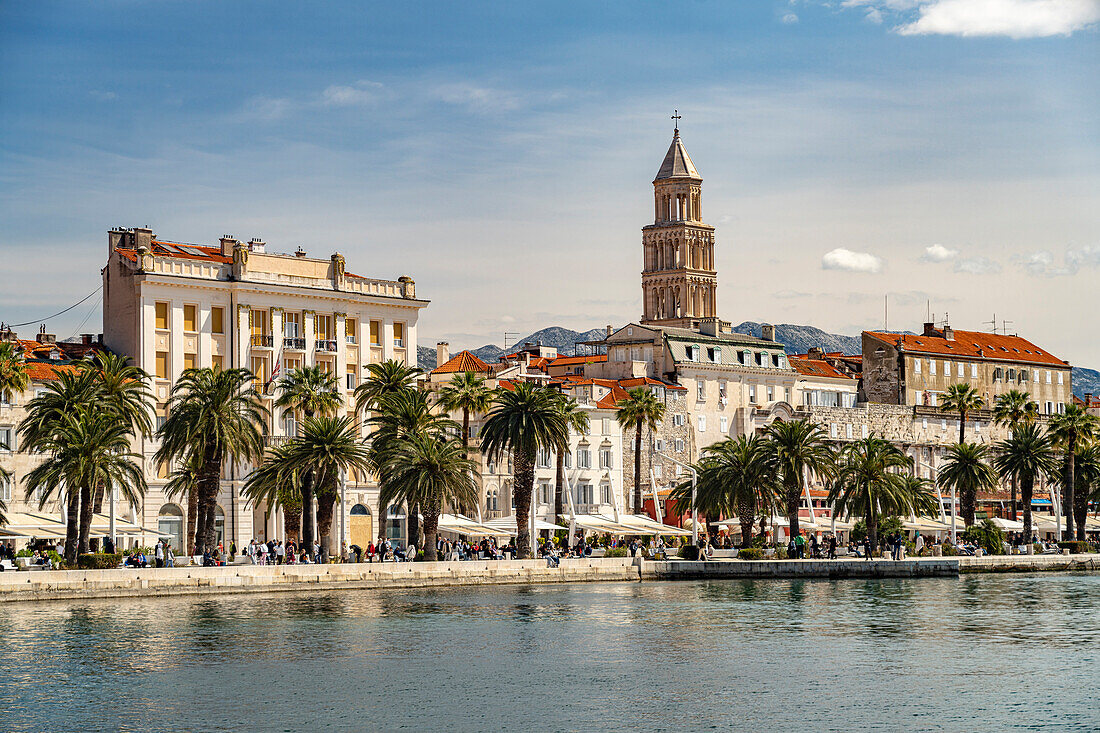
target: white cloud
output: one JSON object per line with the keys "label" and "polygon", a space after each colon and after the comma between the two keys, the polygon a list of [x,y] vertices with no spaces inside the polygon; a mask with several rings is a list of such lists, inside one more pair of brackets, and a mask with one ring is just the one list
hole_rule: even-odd
{"label": "white cloud", "polygon": [[257,118],[270,121],[284,118],[294,105],[289,98],[276,98],[259,96],[248,100],[245,105],[241,117],[246,120]]}
{"label": "white cloud", "polygon": [[872,7],[867,10],[865,17],[866,20],[874,24],[878,25],[882,24],[883,20],[881,11],[877,8]]}
{"label": "white cloud", "polygon": [[825,254],[822,259],[822,269],[869,273],[877,273],[881,271],[883,262],[880,258],[869,253],[854,252],[845,248],[837,248]]}
{"label": "white cloud", "polygon": [[383,85],[377,82],[359,81],[352,86],[336,85],[331,85],[322,92],[322,100],[325,105],[334,106],[352,106],[365,104],[374,101],[377,97],[377,92]]}
{"label": "white cloud", "polygon": [[976,257],[962,259],[955,263],[954,271],[958,273],[977,275],[999,274],[1002,270],[1002,266],[998,262],[986,257],[980,256]]}
{"label": "white cloud", "polygon": [[782,23],[787,24],[796,24],[799,20],[798,16],[794,13],[787,13],[781,18]]}
{"label": "white cloud", "polygon": [[944,262],[953,259],[959,254],[959,250],[950,249],[940,244],[933,244],[925,249],[924,253],[921,257],[921,260],[927,262]]}
{"label": "white cloud", "polygon": [[1100,0],[933,0],[920,5],[918,19],[895,28],[900,35],[950,35],[967,37],[1002,36],[1017,39],[1069,35],[1100,21]]}
{"label": "white cloud", "polygon": [[464,83],[441,85],[435,89],[434,96],[445,103],[467,107],[475,111],[479,111],[491,109],[500,110],[515,109],[518,105],[518,100],[510,93],[488,87]]}
{"label": "white cloud", "polygon": [[1076,275],[1082,268],[1100,268],[1100,245],[1086,245],[1081,247],[1067,249],[1062,266],[1057,266],[1054,255],[1050,252],[1045,250],[1035,252],[1016,260],[1028,274],[1038,277],[1059,277]]}

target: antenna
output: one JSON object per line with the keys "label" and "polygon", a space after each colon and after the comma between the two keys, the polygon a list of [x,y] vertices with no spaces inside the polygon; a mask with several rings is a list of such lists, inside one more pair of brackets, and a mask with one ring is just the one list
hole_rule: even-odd
{"label": "antenna", "polygon": [[1015,321],[1002,319],[1002,333],[1006,336],[1008,333],[1008,324],[1014,324]]}
{"label": "antenna", "polygon": [[511,345],[509,340],[517,340],[522,334],[518,332],[509,332],[505,331],[504,334],[504,350],[507,351]]}
{"label": "antenna", "polygon": [[889,331],[888,320],[888,294],[884,296],[884,331]]}
{"label": "antenna", "polygon": [[996,314],[994,313],[991,321],[987,322],[983,322],[983,326],[987,324],[991,326],[993,334],[997,334],[997,323]]}
{"label": "antenna", "polygon": [[932,315],[930,309],[930,299],[926,301],[926,321],[931,322],[933,321]]}

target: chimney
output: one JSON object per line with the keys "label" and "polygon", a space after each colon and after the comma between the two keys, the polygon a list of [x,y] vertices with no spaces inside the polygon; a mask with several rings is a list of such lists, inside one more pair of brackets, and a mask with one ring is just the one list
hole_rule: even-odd
{"label": "chimney", "polygon": [[954,332],[953,328],[946,324],[943,329],[943,337],[948,340],[954,340]]}
{"label": "chimney", "polygon": [[608,324],[605,331],[606,337],[610,337],[612,335],[613,331],[612,325]]}
{"label": "chimney", "polygon": [[776,334],[774,325],[768,324],[762,324],[761,330],[762,338],[765,340],[775,342],[775,334]]}
{"label": "chimney", "polygon": [[824,350],[820,347],[813,347],[808,350],[807,355],[808,358],[814,360],[824,360]]}
{"label": "chimney", "polygon": [[265,242],[257,238],[252,238],[248,243],[250,251],[256,253],[265,253],[265,248],[266,246]]}
{"label": "chimney", "polygon": [[11,328],[5,324],[0,324],[0,342],[8,341],[15,342],[17,341],[17,333],[11,330]]}
{"label": "chimney", "polygon": [[717,317],[708,317],[700,320],[699,327],[700,332],[706,335],[717,336],[718,334],[719,321]]}
{"label": "chimney", "polygon": [[439,341],[436,346],[436,366],[441,366],[450,360],[449,343],[445,341]]}
{"label": "chimney", "polygon": [[135,249],[143,247],[151,249],[151,245],[153,238],[153,231],[147,227],[134,228]]}
{"label": "chimney", "polygon": [[232,256],[234,247],[237,243],[232,234],[225,234],[220,239],[220,249],[222,256],[228,257]]}
{"label": "chimney", "polygon": [[305,250],[300,246],[299,246],[294,253],[295,257],[301,258],[305,258],[307,254]]}
{"label": "chimney", "polygon": [[89,346],[93,344],[93,334],[81,334],[81,343],[84,345]]}
{"label": "chimney", "polygon": [[56,335],[47,333],[45,324],[41,324],[40,331],[36,336],[36,341],[39,343],[56,343]]}
{"label": "chimney", "polygon": [[925,322],[923,325],[923,335],[927,337],[933,337],[939,335],[935,328],[935,324],[931,322]]}

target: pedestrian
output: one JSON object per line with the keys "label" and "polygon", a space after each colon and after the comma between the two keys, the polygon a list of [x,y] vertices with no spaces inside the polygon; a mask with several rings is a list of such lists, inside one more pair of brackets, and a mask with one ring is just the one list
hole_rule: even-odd
{"label": "pedestrian", "polygon": [[869,534],[864,536],[863,542],[864,552],[866,560],[871,560],[873,555],[871,542]]}
{"label": "pedestrian", "polygon": [[164,567],[165,558],[164,555],[164,547],[163,540],[158,539],[154,550],[155,566],[156,568],[160,568]]}

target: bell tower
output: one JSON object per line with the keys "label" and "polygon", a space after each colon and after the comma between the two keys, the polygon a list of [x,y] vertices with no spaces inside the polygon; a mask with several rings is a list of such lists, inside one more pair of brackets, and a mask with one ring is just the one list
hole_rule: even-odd
{"label": "bell tower", "polygon": [[701,213],[701,178],[687,153],[679,134],[677,113],[672,117],[676,123],[672,142],[653,182],[655,209],[655,222],[642,228],[644,258],[642,275],[643,305],[642,324],[698,329],[700,319],[715,317],[717,312],[716,296],[717,274],[714,268],[714,228],[703,223]]}

